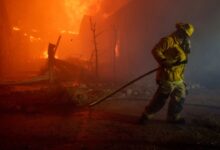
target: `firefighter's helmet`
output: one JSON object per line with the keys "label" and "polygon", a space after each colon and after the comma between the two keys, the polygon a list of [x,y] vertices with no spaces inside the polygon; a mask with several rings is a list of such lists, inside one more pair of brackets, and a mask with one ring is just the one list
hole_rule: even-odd
{"label": "firefighter's helmet", "polygon": [[191,37],[194,31],[194,28],[192,24],[184,23],[178,23],[177,22],[176,27],[178,30],[183,30],[187,35],[187,36]]}

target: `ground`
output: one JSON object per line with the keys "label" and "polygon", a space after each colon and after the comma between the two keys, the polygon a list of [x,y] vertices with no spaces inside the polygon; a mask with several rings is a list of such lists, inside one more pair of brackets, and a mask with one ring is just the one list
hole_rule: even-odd
{"label": "ground", "polygon": [[144,125],[139,125],[137,122],[145,106],[149,101],[149,97],[144,98],[132,97],[115,97],[92,108],[84,107],[84,105],[77,106],[70,101],[65,100],[60,96],[51,96],[41,91],[21,92],[16,92],[5,94],[1,94],[0,104],[0,150],[6,150],[10,149],[15,150],[66,150],[94,150],[103,149],[108,150],[129,149],[133,150],[152,149],[220,149],[220,105],[218,101],[220,97],[219,90],[214,90],[200,89],[191,91],[185,104],[183,114],[187,121],[186,125],[180,125],[170,124],[166,122],[166,107],[157,114],[155,119]]}

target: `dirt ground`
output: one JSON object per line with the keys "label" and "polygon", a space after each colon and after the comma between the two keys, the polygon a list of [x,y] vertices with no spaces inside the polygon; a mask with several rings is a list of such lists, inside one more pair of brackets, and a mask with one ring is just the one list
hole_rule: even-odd
{"label": "dirt ground", "polygon": [[183,114],[187,121],[186,125],[180,125],[170,124],[166,122],[166,107],[156,115],[155,119],[144,125],[139,125],[137,122],[140,115],[150,98],[113,98],[93,108],[79,107],[69,101],[65,101],[62,97],[56,96],[51,97],[42,92],[33,92],[23,93],[19,92],[11,94],[2,94],[0,98],[0,150],[100,150],[119,150],[143,150],[148,149],[152,150],[169,149],[220,149],[220,102],[218,102],[220,98],[220,92],[211,90],[199,89],[201,90],[194,90],[189,94],[185,104]]}

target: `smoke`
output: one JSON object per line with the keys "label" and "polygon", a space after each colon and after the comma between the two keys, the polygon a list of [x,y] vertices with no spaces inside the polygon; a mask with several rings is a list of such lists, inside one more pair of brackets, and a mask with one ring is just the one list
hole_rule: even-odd
{"label": "smoke", "polygon": [[220,1],[216,0],[208,1],[210,0],[196,0],[192,1],[188,0],[166,0],[162,1],[158,0],[151,1],[141,0],[134,0],[114,15],[115,21],[120,31],[121,54],[122,54],[120,63],[121,67],[120,68],[122,76],[126,76],[130,78],[142,73],[156,66],[156,63],[151,54],[151,50],[156,43],[163,37],[172,33],[175,29],[175,22],[187,22],[192,23],[195,27],[195,33],[192,38],[192,52],[189,58],[189,63],[186,72],[186,77],[187,81],[195,83],[195,82],[207,87],[215,87],[220,85],[220,81],[218,78],[220,74],[219,68],[220,68],[218,61],[219,53],[219,41],[220,33],[218,28],[220,25],[219,19],[220,13],[218,6],[220,5]]}
{"label": "smoke", "polygon": [[69,20],[70,25],[74,28],[75,31],[73,32],[78,32],[80,27],[81,22],[84,15],[94,15],[98,13],[100,9],[100,7],[102,0],[86,0],[88,1],[82,0],[65,0],[65,12],[67,13]]}
{"label": "smoke", "polygon": [[[87,0],[46,0],[43,2],[36,0],[22,0],[18,1],[8,0],[4,2],[6,8],[0,10],[6,9],[8,21],[1,19],[8,28],[13,34],[5,36],[10,42],[11,50],[6,52],[10,54],[10,59],[14,61],[16,68],[19,60],[25,64],[32,58],[41,57],[47,48],[49,42],[55,43],[60,34],[67,34],[73,37],[73,41],[71,44],[70,39],[62,39],[66,49],[80,51],[76,41],[81,39],[75,38],[81,29],[84,30],[82,22],[84,15],[91,15],[95,17],[99,30],[103,28],[106,33],[106,29],[110,30],[110,26],[114,26],[118,33],[119,52],[121,54],[117,60],[117,74],[124,79],[131,78],[157,66],[157,64],[151,54],[151,50],[156,43],[163,37],[171,33],[175,30],[175,22],[187,22],[192,23],[195,27],[195,33],[192,38],[192,52],[189,58],[189,63],[186,70],[186,79],[191,82],[196,82],[208,87],[215,87],[220,85],[219,75],[220,76],[218,57],[220,53],[220,33],[219,29],[220,23],[219,19],[220,13],[219,7],[220,1],[216,0],[160,0]],[[104,51],[111,49],[106,47],[113,47],[114,42],[112,33],[107,33],[101,36],[100,41],[100,48]],[[91,35],[88,21],[86,28],[88,28],[83,34]],[[19,31],[12,31],[13,27],[19,28]],[[81,44],[88,45],[82,42],[92,42],[82,40]],[[105,60],[108,56],[103,55],[102,59]],[[92,49],[90,43],[88,48]]]}
{"label": "smoke", "polygon": [[10,12],[10,17],[13,23],[19,26],[23,26],[23,28],[39,28],[44,31],[49,30],[57,31],[58,32],[64,30],[70,30],[75,33],[78,33],[83,17],[86,15],[94,16],[99,15],[111,14],[121,7],[130,0],[115,1],[117,0],[110,1],[100,0],[45,0],[44,3],[37,0],[27,1],[29,0],[24,0],[17,2],[18,1],[9,0],[7,2],[7,6]]}
{"label": "smoke", "polygon": [[102,0],[102,2],[100,6],[100,10],[98,14],[98,15],[103,17],[106,18],[107,18],[112,15],[121,8],[131,1],[132,0],[119,0],[121,1],[117,0]]}
{"label": "smoke", "polygon": [[[6,33],[0,40],[1,43],[6,43],[2,40],[5,39],[10,43],[10,48],[6,48],[8,49],[3,52],[1,49],[2,56],[6,60],[8,70],[12,71],[11,75],[12,74],[17,74],[17,69],[25,70],[27,67],[30,61],[37,61],[36,59],[42,58],[47,50],[47,46],[49,42],[56,43],[57,37],[61,34],[63,34],[62,41],[60,48],[62,48],[62,54],[71,55],[70,51],[73,51],[72,54],[80,54],[79,41],[76,37],[79,33],[84,15],[94,16],[98,16],[98,18],[105,19],[117,10],[122,6],[130,0],[115,1],[95,0],[46,0],[42,3],[41,1],[37,0],[22,0],[18,1],[10,0],[6,0],[4,5],[3,1],[1,1],[1,15],[4,14],[4,17],[1,16],[1,25],[4,23],[8,31],[13,33],[10,35]],[[88,25],[88,32],[85,34],[89,34],[90,28]],[[9,55],[5,55],[6,51]],[[33,68],[30,64],[29,68]],[[92,42],[90,41],[86,41],[87,43]]]}

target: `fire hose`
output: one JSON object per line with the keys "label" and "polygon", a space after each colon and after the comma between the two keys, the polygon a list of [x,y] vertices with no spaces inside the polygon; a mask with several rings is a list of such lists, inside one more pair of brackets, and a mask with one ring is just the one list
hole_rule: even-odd
{"label": "fire hose", "polygon": [[157,71],[157,69],[158,71],[160,67],[155,69],[154,69],[134,79],[120,87],[112,92],[106,96],[102,97],[99,99],[89,104],[90,107],[94,107],[96,105],[106,100],[120,91],[132,84],[149,75]]}

